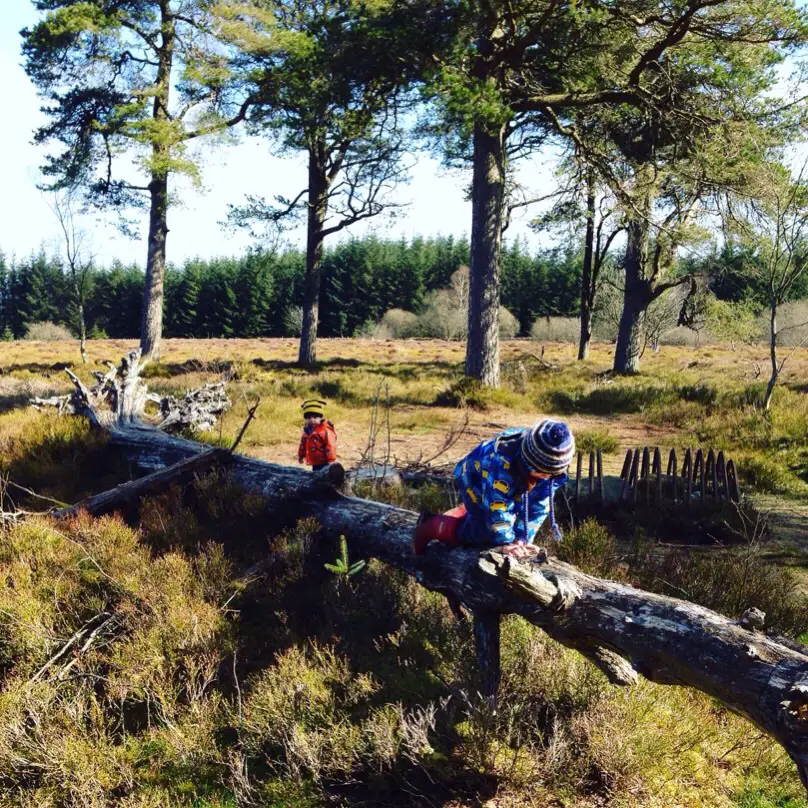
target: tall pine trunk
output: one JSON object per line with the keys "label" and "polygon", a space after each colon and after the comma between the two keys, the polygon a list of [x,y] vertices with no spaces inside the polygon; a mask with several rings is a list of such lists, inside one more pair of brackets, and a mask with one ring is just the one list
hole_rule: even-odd
{"label": "tall pine trunk", "polygon": [[613,367],[615,372],[629,374],[639,372],[643,322],[646,309],[651,301],[649,281],[645,278],[648,246],[648,224],[646,220],[637,218],[630,221],[627,227],[627,239],[624,263],[625,277],[625,286],[622,311],[620,320]]}
{"label": "tall pine trunk", "polygon": [[153,177],[149,186],[151,199],[149,223],[148,247],[141,331],[141,351],[143,356],[159,360],[163,321],[164,280],[166,257],[168,189],[168,178],[166,174]]}
{"label": "tall pine trunk", "polygon": [[[164,145],[155,143],[152,148],[152,171],[149,185],[150,205],[146,271],[141,331],[141,352],[144,357],[159,359],[163,320],[164,281],[166,257],[168,194],[168,171],[165,165],[170,156]],[[169,121],[169,97],[175,33],[173,16],[168,0],[161,0],[161,45],[158,51],[158,67],[154,87],[153,118],[158,124]]]}
{"label": "tall pine trunk", "polygon": [[594,251],[595,218],[596,210],[595,181],[594,171],[590,168],[587,173],[587,215],[582,273],[580,307],[580,333],[577,360],[584,360],[588,359],[592,332],[591,322],[595,296]]}
{"label": "tall pine trunk", "polygon": [[501,240],[505,177],[504,126],[490,132],[479,121],[474,128],[474,146],[472,200],[472,221],[469,288],[468,326],[465,361],[465,375],[491,387],[499,385],[499,324]]}
{"label": "tall pine trunk", "polygon": [[328,193],[328,183],[324,169],[316,151],[311,149],[309,156],[309,173],[306,262],[303,295],[303,318],[299,350],[298,364],[303,367],[312,367],[316,360],[316,345],[318,321],[325,218],[327,213]]}

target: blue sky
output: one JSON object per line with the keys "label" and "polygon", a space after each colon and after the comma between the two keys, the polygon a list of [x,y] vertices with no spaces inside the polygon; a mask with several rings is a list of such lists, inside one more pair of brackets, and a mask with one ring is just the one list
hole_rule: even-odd
{"label": "blue sky", "polygon": [[[0,197],[0,248],[8,255],[24,255],[43,246],[51,252],[59,249],[57,224],[36,185],[43,150],[31,144],[33,130],[44,121],[39,109],[41,103],[21,66],[19,29],[34,23],[38,17],[29,0],[0,0],[0,72],[6,116],[0,131],[0,151],[3,161],[3,188]],[[282,159],[271,155],[267,142],[241,136],[237,142],[206,150],[203,165],[204,193],[184,186],[177,189],[183,204],[171,210],[169,222],[168,259],[177,264],[190,257],[241,253],[253,243],[247,234],[224,231],[218,223],[225,218],[228,203],[240,203],[247,194],[295,196],[305,184],[305,163],[302,155]],[[394,222],[363,222],[341,237],[372,231],[383,237],[447,234],[459,235],[470,232],[470,204],[463,199],[470,176],[467,172],[448,172],[437,160],[420,153],[410,183],[402,188],[396,201],[409,204]],[[91,235],[92,248],[99,261],[106,264],[114,257],[143,264],[145,260],[145,225],[138,239],[125,238],[110,224],[94,217],[83,220],[83,226]],[[552,166],[537,160],[524,164],[520,180],[546,194],[552,183]],[[539,241],[528,228],[525,214],[509,228],[508,237],[525,236],[533,248]],[[302,245],[302,231],[288,234],[289,241]]]}

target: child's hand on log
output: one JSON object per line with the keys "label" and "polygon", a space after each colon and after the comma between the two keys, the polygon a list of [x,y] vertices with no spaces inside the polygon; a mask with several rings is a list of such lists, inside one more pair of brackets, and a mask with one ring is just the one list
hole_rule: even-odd
{"label": "child's hand on log", "polygon": [[526,559],[532,559],[540,552],[541,548],[531,545],[516,542],[511,544],[498,547],[496,551],[504,555],[515,558],[519,560]]}

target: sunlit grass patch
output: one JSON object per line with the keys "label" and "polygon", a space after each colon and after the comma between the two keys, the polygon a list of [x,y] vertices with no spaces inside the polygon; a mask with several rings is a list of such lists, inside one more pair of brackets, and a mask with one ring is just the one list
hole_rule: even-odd
{"label": "sunlit grass patch", "polygon": [[526,394],[507,389],[503,387],[496,388],[484,387],[477,381],[465,377],[461,377],[438,391],[432,402],[435,406],[446,407],[467,407],[471,409],[484,412],[495,407],[501,407],[521,412],[531,410],[532,406],[529,398]]}
{"label": "sunlit grass patch", "polygon": [[575,441],[577,450],[584,453],[594,452],[599,450],[604,454],[610,454],[616,452],[618,445],[616,438],[604,430],[582,430],[575,433]]}
{"label": "sunlit grass patch", "polygon": [[[154,559],[135,532],[116,519],[91,520],[80,518],[57,526],[35,519],[13,528],[4,536],[0,572],[7,584],[1,593],[4,680],[0,706],[0,766],[6,786],[53,800],[55,804],[108,805],[116,792],[146,792],[154,774],[129,753],[136,738],[149,737],[173,759],[219,764],[211,728],[221,720],[221,700],[205,685],[226,645],[227,627],[217,606],[204,600],[202,584],[189,560],[172,553]],[[53,656],[76,631],[80,641],[71,653]],[[203,767],[195,766],[195,777],[200,783]]]}

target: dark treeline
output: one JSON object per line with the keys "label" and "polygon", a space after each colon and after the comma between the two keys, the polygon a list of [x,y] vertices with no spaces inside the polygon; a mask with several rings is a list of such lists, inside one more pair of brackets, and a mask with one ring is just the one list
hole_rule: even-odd
{"label": "dark treeline", "polygon": [[[231,337],[298,336],[305,258],[303,250],[290,248],[276,253],[254,251],[239,257],[188,260],[182,267],[169,267],[166,274],[165,331],[168,337]],[[322,336],[352,336],[380,319],[386,310],[397,308],[419,312],[431,291],[447,287],[452,274],[469,261],[469,244],[465,238],[444,237],[385,240],[369,236],[342,242],[325,252],[319,330]],[[536,318],[545,316],[577,316],[580,291],[581,253],[557,248],[530,253],[519,240],[503,250],[502,304],[516,316],[522,334],[527,334]],[[76,314],[70,287],[60,260],[42,253],[11,261],[0,254],[0,333],[5,339],[22,338],[32,324],[48,320],[75,330]],[[93,274],[86,315],[90,337],[137,338],[140,330],[144,276],[141,267],[116,263]],[[737,252],[717,252],[697,262],[710,277],[712,290],[718,297],[729,300],[756,299],[758,290],[750,286],[747,273],[735,270],[751,257]],[[691,272],[699,267],[691,260],[684,269]]]}
{"label": "dark treeline", "polygon": [[[189,260],[181,267],[169,267],[166,274],[165,332],[168,337],[225,337],[298,336],[305,258],[303,250],[290,248],[276,253],[253,251],[243,256]],[[418,312],[431,291],[448,286],[452,273],[469,262],[469,244],[466,238],[441,237],[387,240],[371,236],[344,241],[325,251],[319,332],[323,336],[352,336],[368,324],[377,322],[388,309],[397,308]],[[515,242],[504,251],[502,302],[517,317],[524,334],[539,315],[573,315],[577,311],[580,277],[580,257],[573,252],[550,248],[531,255],[523,243]],[[6,339],[24,337],[31,324],[46,320],[75,329],[75,308],[61,261],[42,252],[13,262],[0,254],[0,331]],[[144,276],[141,267],[116,263],[93,274],[86,315],[90,337],[137,338],[140,330]]]}

